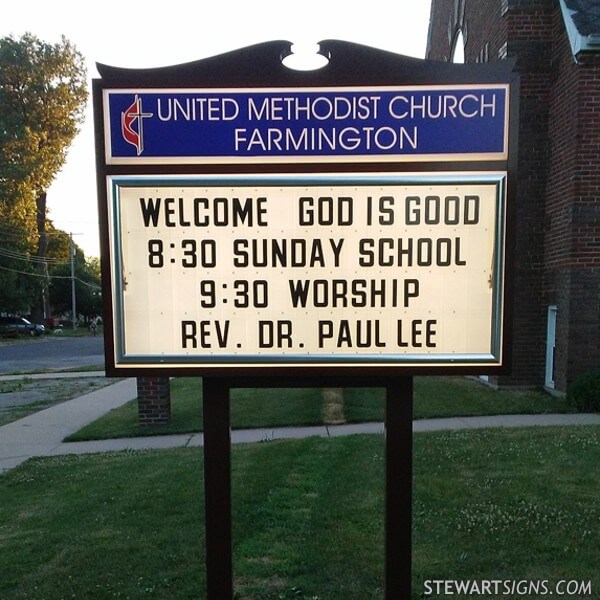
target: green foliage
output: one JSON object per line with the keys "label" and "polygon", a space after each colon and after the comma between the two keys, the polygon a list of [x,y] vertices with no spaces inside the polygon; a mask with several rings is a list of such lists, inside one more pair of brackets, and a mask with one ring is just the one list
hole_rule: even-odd
{"label": "green foliage", "polygon": [[600,371],[588,373],[578,378],[568,386],[567,399],[579,412],[600,412]]}
{"label": "green foliage", "polygon": [[10,215],[3,218],[0,210],[0,311],[10,313],[27,313],[30,304],[30,300],[39,290],[39,280],[33,273],[33,265],[29,258],[29,241],[26,233]]}
{"label": "green foliage", "polygon": [[[75,291],[76,295],[77,313],[87,318],[93,318],[102,313],[102,301],[99,269],[98,268],[98,261],[94,260],[87,261],[82,251],[76,248],[74,260]],[[60,263],[50,269],[51,284],[49,289],[50,301],[55,313],[59,314],[71,311],[72,299],[72,290],[71,267],[68,257],[66,262]]]}
{"label": "green foliage", "polygon": [[[46,258],[53,263],[64,263],[68,262],[70,257],[71,241],[68,233],[56,228],[49,219],[46,226],[48,238],[48,243],[46,251]],[[75,245],[76,250],[80,251],[76,244]]]}
{"label": "green foliage", "polygon": [[[69,236],[66,232],[56,229],[49,220],[48,225],[48,250],[45,258],[36,257],[26,233],[19,223],[14,221],[10,215],[5,219],[0,219],[0,311],[18,314],[29,314],[33,299],[38,297],[42,288],[47,286],[50,275],[55,272],[58,277],[70,277],[69,259],[70,243]],[[75,245],[82,267],[78,268],[77,275],[81,272],[84,283],[78,284],[88,289],[82,290],[82,305],[85,309],[90,303],[88,297],[98,293],[100,278],[97,261],[86,261],[81,250]],[[70,303],[70,281],[66,284]],[[44,272],[47,264],[49,268],[49,273]],[[97,308],[98,301],[94,300]]]}
{"label": "green foliage", "polygon": [[59,44],[48,44],[29,34],[25,34],[20,40],[11,36],[0,39],[0,170],[4,175],[2,183],[10,189],[10,182],[26,182],[27,186],[36,196],[46,190],[64,163],[67,149],[78,132],[87,98],[86,73],[83,57],[64,36]]}
{"label": "green foliage", "polygon": [[0,39],[0,311],[26,312],[38,302],[46,282],[44,260],[46,205],[45,192],[64,163],[68,148],[79,130],[87,98],[86,72],[83,57],[64,37],[57,44],[48,44],[28,33],[19,39],[9,36]]}

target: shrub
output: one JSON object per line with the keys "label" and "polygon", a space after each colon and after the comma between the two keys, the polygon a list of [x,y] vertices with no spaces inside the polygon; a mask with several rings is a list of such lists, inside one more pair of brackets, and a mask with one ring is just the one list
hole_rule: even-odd
{"label": "shrub", "polygon": [[580,412],[600,412],[600,372],[592,372],[579,377],[569,385],[567,392],[567,400]]}

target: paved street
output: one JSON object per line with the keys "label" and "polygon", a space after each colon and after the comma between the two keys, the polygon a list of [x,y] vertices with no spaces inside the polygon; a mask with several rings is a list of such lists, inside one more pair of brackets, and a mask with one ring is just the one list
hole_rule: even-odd
{"label": "paved street", "polygon": [[42,339],[38,339],[0,346],[0,374],[74,368],[83,366],[104,365],[103,337],[99,336],[73,337],[47,336]]}

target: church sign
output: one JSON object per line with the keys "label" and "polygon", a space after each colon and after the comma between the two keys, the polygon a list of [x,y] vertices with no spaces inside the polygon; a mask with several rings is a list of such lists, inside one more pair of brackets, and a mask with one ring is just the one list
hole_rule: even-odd
{"label": "church sign", "polygon": [[[498,76],[483,66],[484,77],[439,77],[438,70],[407,83],[376,75],[359,85],[349,70],[346,84],[299,85],[289,68],[265,80],[239,82],[235,67],[218,74],[203,60],[193,65],[146,72],[100,67],[104,78],[95,82],[100,207],[105,248],[105,292],[110,305],[107,356],[114,372],[182,371],[242,373],[271,368],[278,372],[373,369],[390,374],[397,370],[488,372],[506,367],[507,302],[512,174],[514,136],[510,125],[515,93],[504,69]],[[203,87],[203,67],[211,73]]]}
{"label": "church sign", "polygon": [[509,370],[518,102],[518,79],[509,60],[493,64],[455,65],[417,60],[350,43],[331,40],[320,43],[330,62],[317,72],[293,72],[281,63],[291,44],[273,41],[185,65],[137,71],[97,65],[102,78],[93,82],[105,324],[106,371],[109,376],[202,376],[207,600],[233,599],[230,390],[237,387],[385,387],[385,600],[411,597],[413,374],[503,374]]}

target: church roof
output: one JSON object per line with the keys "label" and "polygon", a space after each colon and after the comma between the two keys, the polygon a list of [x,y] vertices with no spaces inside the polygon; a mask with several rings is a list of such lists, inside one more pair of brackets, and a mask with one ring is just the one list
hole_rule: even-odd
{"label": "church roof", "polygon": [[561,7],[564,15],[565,23],[574,55],[584,52],[600,52],[600,0],[560,0]]}

